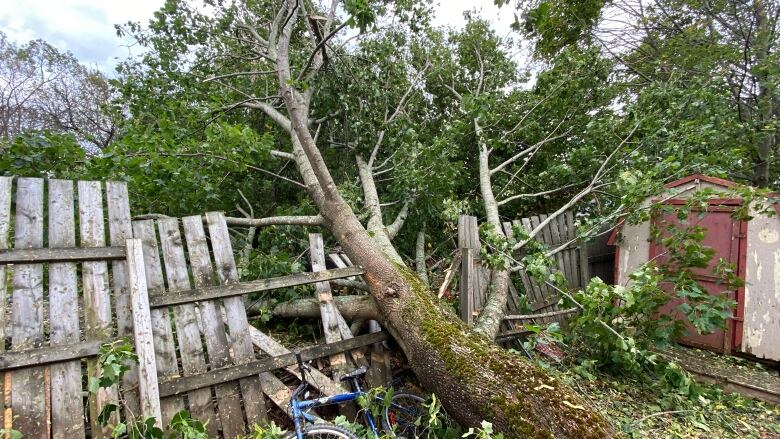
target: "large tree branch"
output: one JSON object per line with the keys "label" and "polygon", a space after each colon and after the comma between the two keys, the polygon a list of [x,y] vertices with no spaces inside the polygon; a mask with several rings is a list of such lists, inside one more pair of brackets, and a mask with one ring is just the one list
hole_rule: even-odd
{"label": "large tree branch", "polygon": [[529,147],[523,150],[506,160],[490,171],[491,176],[500,171],[517,160],[535,151],[540,148],[545,144],[567,136],[571,129],[561,134],[556,136],[552,136],[552,133],[544,139]]}
{"label": "large tree branch", "polygon": [[501,206],[517,199],[524,198],[532,198],[546,195],[550,194],[574,187],[584,183],[585,182],[577,182],[579,183],[574,183],[563,186],[549,190],[533,193],[517,194],[506,198],[498,202],[498,206]]}
{"label": "large tree branch", "polygon": [[624,146],[640,125],[641,121],[636,123],[629,133],[612,152],[608,155],[595,174],[589,185],[578,193],[568,202],[562,206],[538,225],[531,231],[526,239],[515,244],[511,250],[517,251],[533,239],[552,221],[567,211],[595,189],[601,187],[598,183],[605,171],[607,166],[620,149]]}
{"label": "large tree branch", "polygon": [[387,233],[390,240],[393,240],[397,235],[403,226],[408,216],[409,208],[411,203],[408,199],[402,206],[395,219],[391,224],[386,227]]}
{"label": "large tree branch", "polygon": [[313,216],[280,216],[261,218],[250,218],[228,217],[226,219],[227,225],[231,226],[246,227],[260,227],[274,225],[292,225],[315,226],[319,226],[323,225],[323,217],[320,215],[315,215]]}

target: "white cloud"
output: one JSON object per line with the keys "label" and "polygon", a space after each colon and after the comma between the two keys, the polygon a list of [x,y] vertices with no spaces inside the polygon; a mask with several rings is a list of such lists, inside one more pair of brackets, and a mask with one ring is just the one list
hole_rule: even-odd
{"label": "white cloud", "polygon": [[[134,48],[128,46],[129,41],[116,37],[114,25],[136,20],[144,24],[152,17],[153,12],[162,6],[164,0],[1,0],[0,5],[0,28],[10,39],[20,43],[39,38],[43,39],[61,50],[71,51],[79,60],[88,65],[95,66],[110,75],[118,59],[125,59]],[[507,35],[513,16],[511,7],[497,8],[491,0],[470,1],[466,0],[444,0],[437,3],[434,24],[460,28],[464,25],[463,11],[476,9],[480,11],[482,17],[493,22],[493,27],[500,36]]]}
{"label": "white cloud", "polygon": [[127,42],[116,36],[114,25],[130,21],[139,21],[146,22],[162,4],[162,0],[103,1],[73,0],[3,0],[0,4],[0,29],[7,34],[10,39],[21,43],[40,38],[45,40],[59,49],[71,51],[77,58],[86,64],[96,66],[108,74],[112,73],[117,58],[125,58],[128,54]]}

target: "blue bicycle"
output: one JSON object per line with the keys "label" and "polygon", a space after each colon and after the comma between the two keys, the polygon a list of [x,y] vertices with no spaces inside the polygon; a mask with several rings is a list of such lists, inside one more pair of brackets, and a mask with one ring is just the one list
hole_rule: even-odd
{"label": "blue bicycle", "polygon": [[[369,395],[361,389],[360,381],[367,371],[364,366],[344,375],[340,381],[350,381],[354,391],[328,397],[313,399],[300,399],[301,394],[305,391],[309,384],[306,377],[309,366],[303,362],[300,353],[295,352],[302,381],[291,395],[290,407],[295,429],[286,439],[322,438],[359,439],[354,433],[342,427],[327,423],[307,411],[317,407],[354,401],[362,396]],[[404,392],[393,393],[390,402],[386,404],[383,395],[375,396],[378,403],[385,407],[381,420],[383,429],[386,435],[392,437],[413,439],[423,433],[419,421],[424,412],[425,399],[415,394]],[[367,427],[375,437],[379,437],[376,421],[370,410],[361,410]]]}

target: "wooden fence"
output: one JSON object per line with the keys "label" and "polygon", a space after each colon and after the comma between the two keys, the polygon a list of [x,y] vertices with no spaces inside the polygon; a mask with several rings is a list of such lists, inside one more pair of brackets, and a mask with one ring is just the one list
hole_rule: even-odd
{"label": "wooden fence", "polygon": [[[458,245],[461,256],[461,277],[459,288],[461,318],[471,325],[487,299],[490,270],[482,265],[479,255],[481,247],[477,217],[463,215],[459,218],[458,229]],[[511,282],[506,312],[508,321],[503,324],[503,332],[499,339],[518,334],[515,325],[523,323],[544,323],[562,320],[566,314],[557,314],[560,297],[555,288],[544,282],[540,282],[524,270],[519,270],[518,276],[522,284],[519,289]],[[570,211],[549,221],[535,238],[546,245],[551,250],[557,250],[553,256],[556,264],[555,268],[563,274],[570,287],[581,287],[587,284],[589,278],[587,248],[577,244],[573,213]],[[508,237],[512,237],[514,227],[522,227],[529,231],[534,229],[547,220],[548,215],[540,215],[503,223],[504,231]],[[520,304],[521,295],[525,296],[532,313],[523,315]],[[521,259],[522,254],[516,256]]]}
{"label": "wooden fence", "polygon": [[[229,438],[247,432],[250,425],[266,418],[267,401],[285,410],[290,396],[290,377],[298,375],[293,354],[275,339],[248,324],[242,295],[291,286],[316,283],[328,343],[303,350],[304,359],[328,357],[336,380],[313,368],[310,380],[320,393],[330,395],[344,391],[337,378],[354,364],[371,366],[373,385],[386,384],[389,377],[387,354],[380,347],[387,336],[382,331],[354,338],[333,303],[328,281],[359,276],[363,271],[340,258],[343,267],[325,271],[321,236],[311,236],[314,272],[240,283],[224,215],[218,212],[186,217],[131,221],[126,184],[118,182],[92,182],[0,177],[0,390],[3,427],[21,431],[25,438],[105,437],[109,434],[96,421],[102,406],[122,400],[126,408],[122,419],[141,414],[155,416],[164,426],[178,410],[188,409],[194,417],[207,421],[210,434]],[[140,364],[125,374],[122,385],[88,396],[84,384],[97,373],[96,355],[101,344],[122,337],[133,337]],[[6,279],[12,279],[7,297]],[[13,249],[5,249],[12,238]]]}

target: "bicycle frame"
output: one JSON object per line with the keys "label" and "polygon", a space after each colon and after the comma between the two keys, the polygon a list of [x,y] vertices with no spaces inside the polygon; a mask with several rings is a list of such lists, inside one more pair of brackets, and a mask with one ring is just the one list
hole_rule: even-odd
{"label": "bicycle frame", "polygon": [[[308,409],[329,405],[338,404],[353,401],[362,396],[367,395],[367,393],[361,389],[359,381],[354,377],[352,381],[355,391],[331,396],[308,400],[299,400],[298,397],[308,386],[305,374],[306,367],[300,357],[300,353],[295,353],[301,373],[302,381],[298,388],[293,392],[290,402],[291,412],[296,433],[297,439],[303,439],[302,430],[306,421],[314,423],[321,419],[307,412]],[[376,423],[369,410],[363,410],[364,418],[368,427],[375,437],[378,437]],[[378,400],[383,401],[378,397],[374,397]]]}
{"label": "bicycle frame", "polygon": [[[306,421],[314,423],[321,419],[305,411],[313,408],[329,405],[338,404],[353,401],[362,396],[368,395],[358,387],[357,391],[309,400],[299,400],[294,396],[291,400],[291,410],[296,433],[298,439],[303,439],[301,432],[304,426],[303,423]],[[363,410],[363,415],[367,425],[371,432],[378,437],[376,422],[369,410]],[[375,399],[382,401],[380,397],[375,397]]]}

